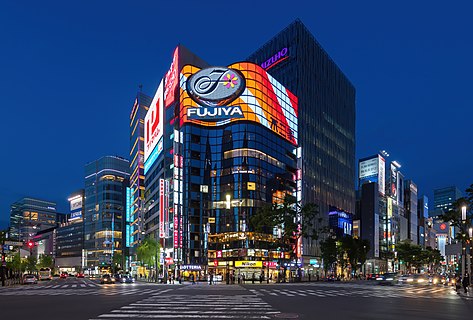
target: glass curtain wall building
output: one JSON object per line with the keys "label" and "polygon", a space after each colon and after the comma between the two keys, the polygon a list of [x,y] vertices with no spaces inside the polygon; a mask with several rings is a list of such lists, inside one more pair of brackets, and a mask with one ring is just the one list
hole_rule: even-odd
{"label": "glass curtain wall building", "polygon": [[54,227],[56,226],[58,219],[58,214],[56,211],[56,203],[54,202],[33,198],[25,197],[16,202],[11,205],[10,222],[10,230],[11,238],[23,242],[30,240],[37,232]]}
{"label": "glass curtain wall building", "polygon": [[[300,20],[296,20],[286,28],[249,56],[249,60],[258,64],[290,90],[299,98],[299,129],[300,135],[299,144],[302,150],[302,203],[317,203],[324,219],[323,224],[328,225],[328,215],[331,207],[350,213],[355,213],[355,88]],[[314,242],[304,243],[304,256],[320,256],[319,246]]]}
{"label": "glass curtain wall building", "polygon": [[85,264],[91,273],[98,273],[100,269],[109,269],[112,265],[114,255],[121,255],[123,250],[124,219],[125,211],[126,189],[128,185],[129,171],[129,161],[123,158],[114,156],[105,156],[97,160],[87,164],[85,167],[85,189],[84,234]]}
{"label": "glass curtain wall building", "polygon": [[[187,270],[227,275],[259,273],[266,266],[276,267],[275,259],[289,259],[292,249],[278,245],[277,232],[270,230],[263,234],[258,234],[251,230],[249,219],[263,204],[282,203],[287,194],[300,198],[300,153],[298,147],[298,112],[297,97],[258,65],[246,62],[237,63],[224,67],[212,67],[180,45],[175,52],[173,64],[158,89],[145,118],[145,175],[146,195],[145,214],[146,232],[154,235],[165,248],[165,258],[173,258],[174,265],[167,265],[168,269],[180,269],[185,277]],[[209,77],[213,85],[213,102],[207,103],[198,82]]]}

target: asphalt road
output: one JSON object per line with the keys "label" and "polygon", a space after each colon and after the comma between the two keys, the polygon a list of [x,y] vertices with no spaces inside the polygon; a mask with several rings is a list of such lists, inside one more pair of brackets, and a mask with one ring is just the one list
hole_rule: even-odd
{"label": "asphalt road", "polygon": [[188,285],[168,285],[143,283],[129,284],[101,285],[88,279],[58,279],[36,285],[7,288],[0,288],[0,313],[3,319],[168,319],[361,319],[403,319],[473,319],[473,299],[457,295],[452,288],[432,286],[419,287],[409,286],[397,286],[389,287],[372,285],[368,283],[326,283],[233,285],[229,286],[222,284],[210,286],[206,284]]}

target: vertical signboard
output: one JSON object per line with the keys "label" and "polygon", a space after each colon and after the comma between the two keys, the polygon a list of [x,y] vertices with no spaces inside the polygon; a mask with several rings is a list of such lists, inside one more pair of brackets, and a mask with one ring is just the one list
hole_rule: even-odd
{"label": "vertical signboard", "polygon": [[166,74],[165,77],[164,100],[164,104],[166,108],[170,106],[175,100],[176,90],[179,80],[178,60],[179,58],[179,47],[176,47],[173,56],[173,60],[169,70]]}
{"label": "vertical signboard", "polygon": [[395,165],[391,163],[390,168],[390,195],[393,199],[397,200],[397,193],[398,189],[397,180],[397,168]]}
{"label": "vertical signboard", "polygon": [[163,111],[164,107],[163,96],[163,81],[161,81],[156,93],[152,101],[148,111],[145,117],[144,140],[144,158],[145,164],[157,145],[163,134],[163,127],[164,120]]}
{"label": "vertical signboard", "polygon": [[159,183],[159,202],[160,200],[159,209],[159,237],[161,238],[165,238],[165,180],[160,178]]}
{"label": "vertical signboard", "polygon": [[378,181],[379,193],[383,195],[384,197],[385,193],[385,159],[382,157],[378,155]]}

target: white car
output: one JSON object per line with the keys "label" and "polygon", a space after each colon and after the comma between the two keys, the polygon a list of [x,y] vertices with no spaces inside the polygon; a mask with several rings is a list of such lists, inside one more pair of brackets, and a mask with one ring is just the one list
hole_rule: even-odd
{"label": "white car", "polygon": [[35,275],[31,274],[25,274],[23,277],[23,284],[37,284],[37,277],[36,279]]}

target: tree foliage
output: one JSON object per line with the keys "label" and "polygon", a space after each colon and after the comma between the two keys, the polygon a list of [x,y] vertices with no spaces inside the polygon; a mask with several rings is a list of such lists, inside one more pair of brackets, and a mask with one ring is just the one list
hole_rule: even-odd
{"label": "tree foliage", "polygon": [[150,266],[156,265],[157,268],[159,268],[159,258],[161,247],[159,243],[154,239],[150,237],[146,237],[137,248],[137,258],[142,264]]}
{"label": "tree foliage", "polygon": [[333,265],[337,260],[338,254],[337,243],[335,239],[331,237],[329,237],[321,242],[321,254],[323,261],[323,266],[325,273],[332,269]]}
{"label": "tree foliage", "polygon": [[413,267],[417,269],[427,264],[431,270],[434,266],[438,266],[443,259],[441,255],[439,250],[429,247],[425,248],[425,249],[418,245],[413,245],[410,240],[406,240],[401,242],[396,245],[397,256],[399,260],[405,263],[408,270],[409,270]]}
{"label": "tree foliage", "polygon": [[52,256],[43,254],[39,256],[38,267],[43,268],[54,268],[54,261]]}
{"label": "tree foliage", "polygon": [[351,266],[351,270],[355,273],[358,268],[358,265],[363,265],[367,258],[367,254],[370,249],[370,241],[357,238],[354,238],[350,236],[346,236],[341,239],[339,249],[340,254],[339,255],[342,259],[346,255],[348,262]]}
{"label": "tree foliage", "polygon": [[319,209],[317,205],[312,203],[303,205],[292,196],[287,194],[282,204],[268,204],[258,209],[255,215],[250,218],[250,226],[254,231],[269,234],[273,233],[274,228],[278,228],[281,236],[281,243],[286,245],[290,244],[294,245],[300,237],[315,240],[319,239],[321,230],[318,226],[320,222],[317,218],[319,214]]}

